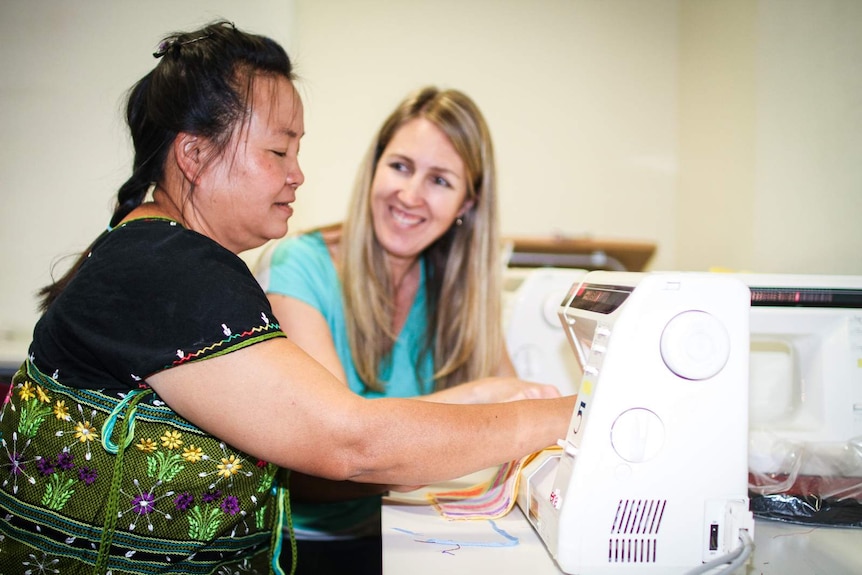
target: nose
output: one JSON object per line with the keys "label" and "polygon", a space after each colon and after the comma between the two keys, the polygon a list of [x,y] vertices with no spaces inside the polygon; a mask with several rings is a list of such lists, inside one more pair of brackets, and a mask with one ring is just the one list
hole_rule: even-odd
{"label": "nose", "polygon": [[289,168],[286,175],[286,180],[287,185],[295,189],[301,186],[304,182],[304,174],[299,164],[298,160],[295,160]]}
{"label": "nose", "polygon": [[421,177],[414,176],[404,180],[404,184],[400,189],[398,195],[399,200],[407,206],[414,206],[420,204],[422,201]]}

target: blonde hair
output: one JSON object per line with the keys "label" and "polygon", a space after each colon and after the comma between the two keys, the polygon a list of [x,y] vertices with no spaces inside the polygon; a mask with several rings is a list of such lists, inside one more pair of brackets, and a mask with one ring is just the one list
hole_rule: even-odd
{"label": "blonde hair", "polygon": [[464,163],[467,179],[467,200],[474,200],[473,206],[461,216],[462,223],[452,227],[424,251],[428,313],[428,325],[419,361],[431,353],[434,367],[434,386],[437,390],[493,374],[502,361],[503,339],[501,323],[502,269],[497,215],[496,172],[492,142],[487,125],[479,109],[469,97],[458,91],[425,87],[407,97],[386,120],[371,144],[358,172],[340,243],[340,268],[344,289],[346,323],[351,352],[358,374],[367,387],[380,391],[382,386],[378,374],[391,360],[391,352],[398,334],[393,332],[394,299],[382,249],[374,233],[370,200],[371,185],[380,156],[397,131],[408,121],[420,117],[430,121],[445,134]]}

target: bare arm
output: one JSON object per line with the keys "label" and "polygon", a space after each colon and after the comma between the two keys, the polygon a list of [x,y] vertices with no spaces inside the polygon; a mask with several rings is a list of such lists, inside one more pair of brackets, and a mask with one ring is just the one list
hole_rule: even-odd
{"label": "bare arm", "polygon": [[346,375],[337,353],[330,328],[322,314],[314,307],[296,298],[277,294],[267,293],[274,314],[287,337],[301,348],[313,358],[325,367],[339,380],[346,385]]}
{"label": "bare arm", "polygon": [[490,377],[468,382],[424,396],[422,399],[447,403],[480,403],[503,402],[524,399],[533,399],[552,398],[560,396],[559,390],[553,385],[535,383],[519,380],[504,343],[501,343],[502,349],[502,358],[495,377]]}
{"label": "bare arm", "polygon": [[574,397],[480,405],[451,405],[406,399],[364,399],[352,393],[327,370],[289,340],[279,337],[225,355],[173,368],[152,376],[147,380],[164,401],[184,417],[235,447],[257,457],[303,473],[336,480],[351,480],[366,483],[421,485],[452,478],[518,458],[551,445],[564,435],[575,404]]}

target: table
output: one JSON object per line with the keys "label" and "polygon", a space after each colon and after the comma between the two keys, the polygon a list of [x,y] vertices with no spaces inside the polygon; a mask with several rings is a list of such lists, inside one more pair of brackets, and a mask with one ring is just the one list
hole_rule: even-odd
{"label": "table", "polygon": [[[471,575],[486,573],[502,574],[561,575],[542,542],[517,505],[508,515],[493,522],[503,534],[497,532],[489,521],[450,521],[443,518],[427,502],[426,495],[429,490],[457,489],[476,484],[488,476],[486,471],[409,493],[393,493],[384,499],[382,514],[383,575],[422,575],[426,574]],[[746,570],[737,572],[751,575],[837,575],[862,573],[862,529],[816,527],[757,519],[755,523],[755,548]],[[459,545],[445,542],[447,540],[468,543],[484,542],[501,545],[497,547]],[[517,538],[517,544],[513,544],[505,535]],[[631,569],[623,568],[620,573],[636,573]]]}

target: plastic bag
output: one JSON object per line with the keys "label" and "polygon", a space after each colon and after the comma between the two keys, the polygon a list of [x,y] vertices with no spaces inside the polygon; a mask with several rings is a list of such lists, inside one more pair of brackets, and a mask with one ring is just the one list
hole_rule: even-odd
{"label": "plastic bag", "polygon": [[862,437],[856,437],[843,444],[794,442],[773,438],[765,438],[752,436],[749,454],[749,490],[751,510],[756,517],[813,525],[843,527],[862,527]]}

